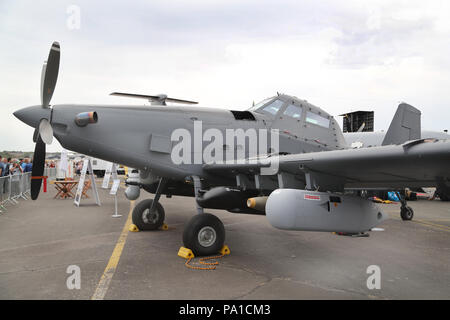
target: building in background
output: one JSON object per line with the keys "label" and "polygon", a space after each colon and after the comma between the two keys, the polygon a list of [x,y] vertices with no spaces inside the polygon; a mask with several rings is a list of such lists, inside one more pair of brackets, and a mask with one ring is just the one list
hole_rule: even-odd
{"label": "building in background", "polygon": [[356,112],[351,112],[339,115],[343,117],[343,133],[350,132],[374,132],[374,111],[354,111]]}

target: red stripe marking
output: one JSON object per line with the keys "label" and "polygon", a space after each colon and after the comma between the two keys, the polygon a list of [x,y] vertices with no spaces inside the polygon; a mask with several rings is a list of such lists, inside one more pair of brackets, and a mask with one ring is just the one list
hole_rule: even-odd
{"label": "red stripe marking", "polygon": [[311,195],[305,194],[304,197],[305,200],[320,200],[320,196],[316,195]]}

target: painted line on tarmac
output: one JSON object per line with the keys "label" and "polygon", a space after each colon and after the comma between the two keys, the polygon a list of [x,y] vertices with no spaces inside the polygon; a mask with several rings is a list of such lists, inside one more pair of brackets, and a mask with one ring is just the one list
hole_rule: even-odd
{"label": "painted line on tarmac", "polygon": [[92,297],[91,296],[91,300],[103,300],[108,290],[111,281],[115,272],[121,256],[129,231],[129,227],[131,223],[132,211],[134,207],[134,201],[130,201],[130,210],[127,219],[120,235],[117,241],[114,249],[107,265]]}
{"label": "painted line on tarmac", "polygon": [[439,230],[450,232],[450,227],[444,225],[433,223],[426,221],[414,219],[413,222],[425,225],[436,228],[441,229]]}
{"label": "painted line on tarmac", "polygon": [[[450,227],[445,225],[434,223],[429,222],[427,221],[415,219],[412,220],[407,222],[413,222],[411,223],[419,224],[433,228],[437,229],[440,231],[450,232]],[[392,217],[389,218],[395,220],[400,221],[404,221],[400,218],[390,216]]]}

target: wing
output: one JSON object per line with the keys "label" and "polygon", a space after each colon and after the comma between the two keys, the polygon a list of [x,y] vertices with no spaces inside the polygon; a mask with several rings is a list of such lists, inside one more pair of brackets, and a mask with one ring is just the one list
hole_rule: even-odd
{"label": "wing", "polygon": [[205,164],[203,169],[211,174],[222,175],[238,174],[261,176],[263,168],[268,173],[270,167],[275,168],[271,174],[280,176],[292,176],[296,188],[302,183],[312,189],[327,191],[340,191],[344,189],[390,189],[421,186],[421,187],[436,186],[437,181],[450,181],[450,140],[422,139],[408,142],[404,144],[367,148],[339,150],[279,156],[256,160],[249,160],[239,163],[229,163]]}

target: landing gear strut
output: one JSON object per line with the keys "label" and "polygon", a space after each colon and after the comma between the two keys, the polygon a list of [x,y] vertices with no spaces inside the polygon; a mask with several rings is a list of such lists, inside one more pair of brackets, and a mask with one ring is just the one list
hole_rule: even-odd
{"label": "landing gear strut", "polygon": [[399,199],[401,203],[401,208],[400,215],[403,221],[408,221],[413,219],[414,212],[412,208],[408,206],[407,207],[407,202],[405,198],[400,195],[400,192],[396,192]]}
{"label": "landing gear strut", "polygon": [[163,225],[165,218],[165,213],[164,209],[160,203],[159,204],[159,199],[164,188],[167,182],[167,178],[161,178],[158,185],[155,195],[154,199],[147,199],[140,202],[136,205],[133,211],[132,215],[132,219],[133,223],[137,226],[139,230],[155,230],[159,228]]}

